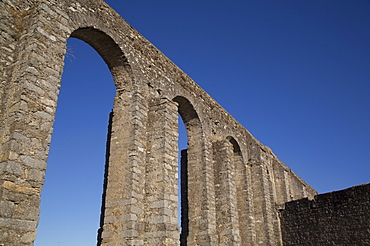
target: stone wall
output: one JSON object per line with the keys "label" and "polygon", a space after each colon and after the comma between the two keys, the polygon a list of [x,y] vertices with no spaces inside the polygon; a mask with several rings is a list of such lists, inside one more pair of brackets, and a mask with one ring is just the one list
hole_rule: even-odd
{"label": "stone wall", "polygon": [[286,203],[285,208],[280,213],[284,245],[370,245],[370,184],[364,184],[364,185],[352,187],[344,190],[318,195],[312,200],[306,198]]}
{"label": "stone wall", "polygon": [[71,37],[81,39],[93,47],[102,57],[111,71],[116,87],[116,95],[111,119],[108,157],[105,177],[101,227],[99,231],[99,244],[104,245],[180,245],[180,233],[177,224],[177,142],[178,138],[177,116],[181,116],[188,134],[187,163],[187,202],[188,232],[186,240],[187,245],[244,245],[248,244],[277,245],[282,244],[280,228],[276,207],[294,199],[313,196],[317,193],[280,161],[269,148],[263,145],[193,81],[104,2],[99,0],[0,0],[1,25],[0,54],[0,110],[0,188],[0,244],[11,245],[33,245],[38,221],[40,194],[43,185],[64,60],[67,39]]}

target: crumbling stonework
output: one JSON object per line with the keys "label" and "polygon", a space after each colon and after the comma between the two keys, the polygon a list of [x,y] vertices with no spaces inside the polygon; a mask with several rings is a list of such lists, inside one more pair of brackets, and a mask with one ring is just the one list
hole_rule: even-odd
{"label": "crumbling stonework", "polygon": [[0,51],[0,110],[1,129],[0,134],[0,228],[0,245],[33,245],[38,221],[40,193],[42,189],[65,55],[67,39],[71,37],[80,39],[91,45],[101,56],[109,67],[116,85],[116,93],[109,134],[109,156],[107,164],[101,227],[99,231],[99,245],[180,245],[180,235],[177,223],[177,169],[178,113],[186,126],[188,137],[188,148],[186,152],[186,190],[180,191],[188,195],[183,201],[188,223],[184,225],[188,229],[181,239],[189,245],[282,245],[282,240],[277,207],[288,201],[305,197],[313,198],[316,192],[276,158],[269,148],[265,147],[173,63],[101,0],[2,0],[0,4],[1,24]]}
{"label": "crumbling stonework", "polygon": [[283,239],[284,245],[370,245],[370,184],[357,186],[342,190],[318,195],[312,200],[306,198],[295,201],[288,202],[280,213],[283,235]]}

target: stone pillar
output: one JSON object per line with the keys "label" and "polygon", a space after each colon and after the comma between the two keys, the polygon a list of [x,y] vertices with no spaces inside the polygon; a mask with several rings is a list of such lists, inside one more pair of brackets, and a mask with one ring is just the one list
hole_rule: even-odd
{"label": "stone pillar", "polygon": [[145,245],[180,245],[180,235],[178,223],[178,120],[177,103],[165,98],[151,100],[148,117],[147,150],[145,188],[145,207],[145,219],[146,223],[145,230]]}
{"label": "stone pillar", "polygon": [[54,30],[50,23],[41,22],[40,17],[46,15],[43,9],[38,7],[39,3],[34,1],[0,1],[1,16],[6,18],[5,27],[10,29],[2,33],[0,44],[2,56],[6,53],[6,67],[1,68],[1,89],[0,122],[1,126],[0,137],[0,242],[5,245],[33,245],[36,235],[36,228],[39,218],[40,192],[44,182],[44,177],[55,112],[60,79],[62,72],[65,49],[66,33],[59,29],[57,35],[45,30]]}
{"label": "stone pillar", "polygon": [[109,160],[107,170],[104,210],[104,218],[100,241],[101,245],[143,245],[144,217],[144,188],[145,172],[146,144],[144,140],[146,136],[147,104],[145,99],[139,92],[127,92],[116,97],[114,107],[110,143]]}
{"label": "stone pillar", "polygon": [[224,140],[213,143],[214,170],[216,205],[216,217],[217,225],[218,245],[240,245],[239,220],[239,215],[237,209],[237,198],[235,174],[235,168],[233,148],[229,141]]}
{"label": "stone pillar", "polygon": [[188,212],[189,222],[189,234],[187,240],[187,246],[206,245],[217,245],[215,200],[214,179],[214,174],[212,162],[212,145],[210,142],[206,141],[197,118],[185,123],[188,134],[188,196],[189,208]]}
{"label": "stone pillar", "polygon": [[275,181],[276,181],[273,169],[273,166],[274,160],[269,159],[271,160],[268,161],[269,165],[268,164],[266,168],[267,169],[266,176],[269,187],[270,201],[269,200],[270,206],[270,212],[268,218],[271,222],[272,226],[271,243],[273,245],[282,245],[282,236],[279,217],[278,213],[277,198],[276,184]]}
{"label": "stone pillar", "polygon": [[245,165],[241,153],[234,153],[235,173],[237,191],[236,195],[237,199],[237,205],[239,217],[239,228],[241,241],[241,245],[255,245],[256,235],[254,226],[253,213],[253,197],[251,177],[251,170],[250,166]]}
{"label": "stone pillar", "polygon": [[285,170],[282,165],[281,165],[276,161],[274,161],[273,164],[274,177],[276,193],[276,199],[277,205],[282,205],[291,200],[290,198],[289,185],[288,175],[288,171]]}
{"label": "stone pillar", "polygon": [[289,187],[291,200],[296,200],[306,196],[305,188],[302,182],[298,176],[290,170],[289,175]]}
{"label": "stone pillar", "polygon": [[276,245],[275,240],[274,226],[275,220],[274,222],[273,216],[278,212],[272,209],[273,201],[271,200],[272,196],[270,182],[268,175],[268,171],[266,166],[261,163],[252,163],[252,176],[254,203],[254,214],[256,237],[256,243],[263,245]]}

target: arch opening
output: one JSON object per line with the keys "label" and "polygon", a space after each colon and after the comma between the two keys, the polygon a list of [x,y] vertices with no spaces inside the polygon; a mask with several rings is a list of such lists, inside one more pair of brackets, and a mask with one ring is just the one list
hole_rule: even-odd
{"label": "arch opening", "polygon": [[200,127],[200,123],[198,115],[195,110],[193,106],[188,99],[185,98],[181,96],[177,96],[172,100],[178,103],[178,111],[188,131],[191,130],[191,123],[194,122],[192,125],[196,126],[196,124],[199,129]]}
{"label": "arch opening", "polygon": [[109,130],[112,115],[110,115],[113,105],[113,100],[118,90],[131,88],[131,73],[127,60],[114,40],[103,32],[92,28],[80,28],[72,33],[68,41],[67,52],[64,62],[63,85],[60,92],[58,107],[48,163],[45,188],[42,192],[41,215],[36,243],[42,245],[53,245],[62,243],[80,245],[89,245],[96,244],[98,230],[104,223],[104,210],[106,183],[106,176],[108,165]]}
{"label": "arch opening", "polygon": [[178,103],[179,123],[179,148],[180,152],[179,169],[179,211],[181,215],[180,220],[181,222],[180,245],[183,246],[187,245],[189,235],[191,232],[194,223],[191,219],[195,214],[191,205],[194,201],[194,192],[192,192],[194,188],[194,183],[193,185],[195,175],[193,174],[197,160],[202,149],[201,146],[201,133],[202,133],[200,121],[198,115],[189,100],[181,96],[177,96],[172,100]]}
{"label": "arch opening", "polygon": [[180,245],[188,245],[186,240],[189,232],[189,228],[188,205],[189,207],[188,200],[188,169],[187,165],[188,160],[187,156],[188,152],[188,139],[186,129],[180,114],[179,113],[178,122],[178,130],[179,134],[178,143],[179,148],[178,173],[178,198],[179,200],[178,205],[178,209],[179,217],[178,215],[180,230]]}
{"label": "arch opening", "polygon": [[117,90],[126,89],[126,90],[130,89],[131,85],[132,72],[128,61],[126,57],[116,42],[112,38],[102,31],[91,27],[86,27],[84,28],[80,28],[76,30],[72,33],[70,37],[79,39],[85,42],[95,49],[96,51],[106,63],[114,79]]}
{"label": "arch opening", "polygon": [[228,139],[229,141],[232,145],[233,149],[233,153],[236,155],[240,155],[241,157],[241,152],[240,147],[236,140],[232,137],[228,136],[230,137],[227,137],[227,141]]}
{"label": "arch opening", "polygon": [[239,145],[235,138],[229,136],[226,138],[232,146],[233,156],[231,156],[231,161],[236,171],[236,199],[236,203],[238,216],[240,239],[242,245],[249,244],[247,243],[255,241],[255,235],[253,227],[254,223],[252,218],[251,189],[250,184],[251,186],[251,173],[245,164],[243,156]]}

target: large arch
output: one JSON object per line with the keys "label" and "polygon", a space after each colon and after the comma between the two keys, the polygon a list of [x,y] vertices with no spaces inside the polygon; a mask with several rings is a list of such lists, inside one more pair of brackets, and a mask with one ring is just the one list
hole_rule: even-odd
{"label": "large arch", "polygon": [[[122,161],[129,162],[123,158],[121,153],[111,151],[112,148],[116,149],[120,147],[123,153],[127,152],[127,150],[122,149],[122,146],[117,146],[115,141],[111,142],[111,138],[117,138],[116,133],[124,131],[121,126],[125,125],[121,117],[128,114],[128,109],[124,105],[130,101],[129,96],[126,92],[132,91],[132,72],[127,59],[118,45],[109,35],[102,31],[92,27],[82,27],[84,28],[79,28],[71,33],[71,37],[80,39],[94,48],[103,59],[111,72],[116,88],[116,96],[114,100],[113,110],[110,116],[110,123],[108,129],[108,133],[106,157],[104,180],[100,221],[100,228],[98,232],[98,245],[106,243],[104,240],[104,235],[106,235],[108,231],[112,231],[112,227],[118,227],[117,222],[108,221],[105,219],[115,212],[112,211],[118,208],[106,202],[116,196],[117,190],[110,185],[111,179],[117,179],[117,168],[124,165]],[[117,163],[117,159],[121,160],[121,162]],[[119,226],[123,226],[119,222]]]}
{"label": "large arch", "polygon": [[[61,35],[56,38],[55,34],[48,33],[43,28],[35,26],[36,31],[33,36],[24,38],[20,35],[17,39],[20,47],[28,47],[24,53],[30,58],[21,64],[17,64],[15,70],[22,71],[8,81],[6,97],[3,102],[11,102],[17,107],[2,106],[7,110],[2,110],[4,126],[11,126],[2,130],[3,138],[1,144],[9,153],[13,153],[14,157],[2,162],[2,179],[13,197],[18,193],[23,195],[4,202],[10,214],[1,220],[3,224],[9,229],[5,239],[0,240],[4,242],[9,241],[18,245],[28,244],[33,242],[36,236],[36,228],[38,221],[40,198],[40,191],[43,185],[50,140],[59,91],[61,74],[63,69],[67,38],[72,37],[77,38],[89,44],[97,51],[107,64],[113,76],[117,90],[112,122],[119,116],[128,115],[127,102],[132,100],[132,72],[125,56],[116,42],[105,32],[93,27],[80,27],[72,31],[66,31],[71,27],[58,29],[56,32],[63,30],[68,36]],[[109,196],[108,178],[105,185],[105,192],[102,205],[103,214],[109,214],[109,209],[105,197]],[[116,132],[120,132],[121,124],[125,125],[121,118],[116,120],[121,122],[110,127]],[[18,215],[15,211],[29,211],[25,216]],[[102,229],[104,226],[104,219],[108,216],[102,216]],[[18,124],[16,119],[16,118],[22,119]],[[108,167],[106,177],[110,171]],[[110,161],[107,167],[112,166]],[[128,121],[129,117],[124,117]],[[110,156],[112,160],[112,151]]]}
{"label": "large arch", "polygon": [[129,64],[126,57],[123,52],[118,45],[109,35],[104,32],[91,26],[87,27],[79,28],[71,33],[70,37],[77,38],[89,44],[96,50],[106,63],[110,70],[114,79],[116,87],[118,91],[125,90],[127,91],[131,89],[132,85],[132,72]]}
{"label": "large arch", "polygon": [[102,195],[106,152],[106,146],[109,116],[112,110],[115,93],[115,88],[112,76],[107,65],[101,57],[89,44],[76,38],[69,38],[67,45],[67,50],[56,114],[46,172],[45,183],[41,193],[40,218],[35,245],[53,245],[57,242],[64,242],[64,244],[89,245],[96,245],[96,233],[99,226],[99,220],[102,203]]}

